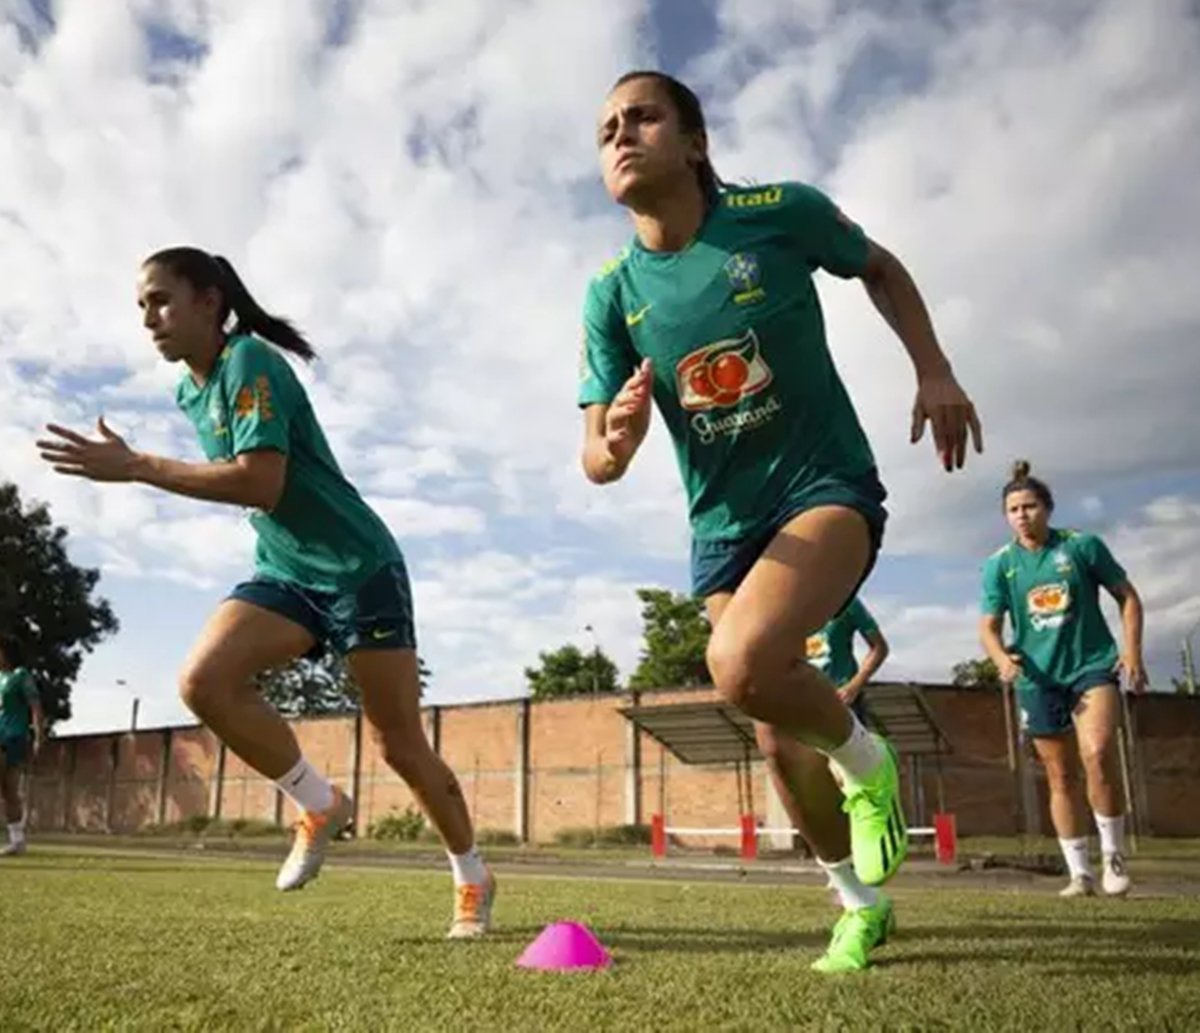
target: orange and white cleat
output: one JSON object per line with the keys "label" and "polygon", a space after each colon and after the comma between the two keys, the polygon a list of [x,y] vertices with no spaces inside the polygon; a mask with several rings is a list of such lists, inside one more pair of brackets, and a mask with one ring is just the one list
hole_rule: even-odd
{"label": "orange and white cleat", "polygon": [[352,801],[342,790],[334,786],[334,803],[324,812],[302,812],[295,826],[295,834],[292,848],[277,877],[276,886],[280,891],[289,891],[301,888],[317,877],[323,864],[329,843],[350,823],[353,815]]}
{"label": "orange and white cleat", "polygon": [[447,936],[448,939],[472,939],[484,936],[490,929],[493,906],[497,889],[495,878],[489,868],[485,882],[481,884],[462,884],[455,887],[455,903],[454,918]]}

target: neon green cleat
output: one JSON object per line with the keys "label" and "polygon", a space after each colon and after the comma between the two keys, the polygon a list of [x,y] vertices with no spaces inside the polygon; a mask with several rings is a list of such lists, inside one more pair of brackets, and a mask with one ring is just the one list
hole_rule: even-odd
{"label": "neon green cleat", "polygon": [[844,786],[845,798],[843,809],[849,817],[853,860],[856,874],[867,885],[878,886],[893,876],[907,855],[908,835],[899,793],[898,764],[894,750],[882,736],[873,735],[885,754],[885,760],[868,780],[860,783],[848,780]]}
{"label": "neon green cleat", "polygon": [[885,944],[889,935],[896,929],[892,903],[886,895],[880,892],[878,903],[872,907],[845,911],[835,925],[831,941],[826,953],[811,965],[811,970],[825,974],[831,974],[862,971],[869,966],[869,952],[874,948]]}

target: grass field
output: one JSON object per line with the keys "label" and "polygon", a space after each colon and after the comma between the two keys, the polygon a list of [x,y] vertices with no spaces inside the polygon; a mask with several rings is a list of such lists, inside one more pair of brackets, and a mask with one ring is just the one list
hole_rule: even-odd
{"label": "grass field", "polygon": [[[510,875],[502,879],[497,934],[484,943],[448,943],[443,940],[451,899],[447,874],[332,866],[312,888],[284,897],[273,890],[274,864],[237,857],[201,858],[44,847],[0,865],[0,964],[0,1029],[508,1030],[911,1029],[1200,1029],[1200,898],[1147,894],[1135,900],[1059,902],[1049,881],[1017,892],[974,889],[966,875],[935,889],[899,878],[894,889],[901,931],[870,972],[850,977],[817,977],[807,967],[823,946],[834,914],[825,891],[812,885],[772,887],[728,883],[648,882]],[[617,963],[609,972],[562,975],[519,971],[513,960],[545,923],[563,917],[587,922],[613,951]]]}

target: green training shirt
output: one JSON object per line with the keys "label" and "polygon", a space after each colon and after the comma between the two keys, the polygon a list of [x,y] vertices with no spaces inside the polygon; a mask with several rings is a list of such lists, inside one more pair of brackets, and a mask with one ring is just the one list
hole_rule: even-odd
{"label": "green training shirt", "polygon": [[838,687],[845,685],[858,673],[859,667],[853,651],[854,637],[856,633],[867,635],[878,631],[878,625],[863,603],[856,597],[842,612],[831,620],[819,631],[809,636],[806,642],[806,658],[809,664],[820,670]]}
{"label": "green training shirt", "polygon": [[868,238],[822,192],[801,183],[790,182],[722,193],[694,240],[680,252],[651,252],[636,241],[591,280],[584,307],[584,345],[578,401],[581,406],[610,403],[644,357],[654,361],[654,400],[671,436],[687,493],[692,531],[698,539],[727,540],[758,531],[780,503],[843,477],[859,477],[874,470],[873,455],[828,349],[822,312],[812,274],[820,268],[846,279],[863,273],[868,257]]}
{"label": "green training shirt", "polygon": [[1114,668],[1119,657],[1116,645],[1099,606],[1099,587],[1112,589],[1126,580],[1126,574],[1099,537],[1071,530],[1051,529],[1044,547],[1031,551],[1012,541],[990,556],[983,569],[982,613],[999,617],[1007,614],[1013,630],[1013,645],[1022,657],[1022,674],[1017,688],[1068,686],[1084,674]]}
{"label": "green training shirt", "polygon": [[203,451],[210,461],[231,461],[242,453],[266,448],[288,456],[285,486],[279,504],[269,513],[255,510],[249,519],[257,535],[256,570],[261,574],[327,593],[352,591],[386,563],[401,556],[391,532],[341,472],[302,386],[287,360],[274,347],[252,336],[231,337],[203,386],[198,386],[189,373],[180,380],[176,400],[197,431]]}
{"label": "green training shirt", "polygon": [[24,738],[29,735],[32,723],[32,707],[40,701],[33,677],[27,669],[20,667],[7,672],[0,672],[0,739],[15,739]]}

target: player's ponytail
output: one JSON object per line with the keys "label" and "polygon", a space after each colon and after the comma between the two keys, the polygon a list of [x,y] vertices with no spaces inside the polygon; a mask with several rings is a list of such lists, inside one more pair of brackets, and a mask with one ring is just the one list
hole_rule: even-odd
{"label": "player's ponytail", "polygon": [[240,334],[253,334],[306,361],[311,361],[315,356],[315,350],[290,322],[265,311],[252,296],[229,261],[222,256],[212,255],[196,247],[181,246],[161,250],[147,258],[144,264],[160,265],[190,284],[196,290],[217,289],[222,300],[218,321],[223,328],[231,313],[237,318],[232,332]]}

